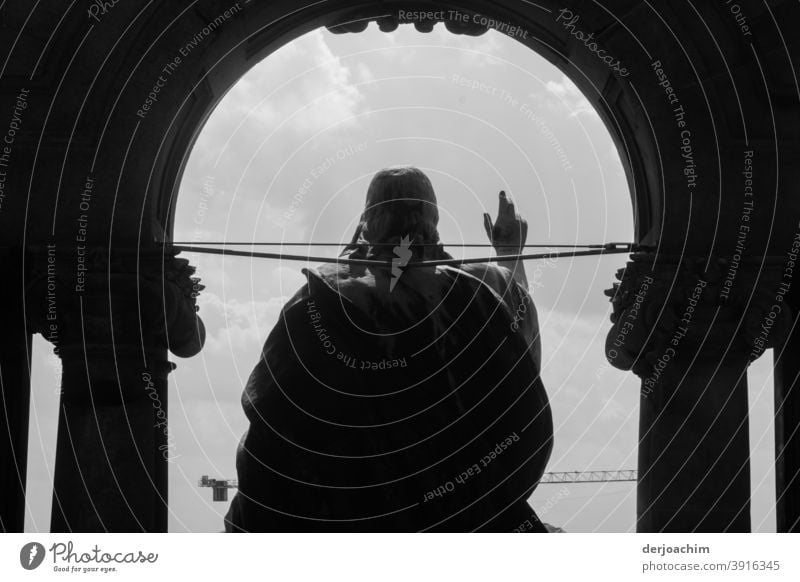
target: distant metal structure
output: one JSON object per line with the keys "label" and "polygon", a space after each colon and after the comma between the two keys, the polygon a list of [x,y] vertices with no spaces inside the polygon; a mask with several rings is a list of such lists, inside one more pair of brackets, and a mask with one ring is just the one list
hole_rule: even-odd
{"label": "distant metal structure", "polygon": [[238,488],[238,480],[234,479],[221,480],[209,478],[207,475],[203,475],[197,484],[201,487],[208,487],[212,488],[212,498],[214,502],[223,502],[228,501],[228,489],[234,488]]}
{"label": "distant metal structure", "polygon": [[572,483],[590,483],[613,482],[633,482],[637,481],[638,475],[638,470],[621,470],[617,471],[577,471],[544,473],[544,474],[539,484]]}
{"label": "distant metal structure", "polygon": [[[617,471],[584,471],[550,472],[544,474],[539,484],[576,483],[635,482],[638,477],[638,470],[619,470]],[[228,502],[228,489],[238,488],[238,479],[212,479],[204,474],[198,482],[198,486],[212,488],[213,502]]]}

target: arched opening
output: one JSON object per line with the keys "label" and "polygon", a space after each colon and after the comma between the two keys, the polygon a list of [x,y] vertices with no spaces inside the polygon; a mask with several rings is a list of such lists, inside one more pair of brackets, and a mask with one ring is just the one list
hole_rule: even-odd
{"label": "arched opening", "polygon": [[[394,30],[400,22],[412,23],[419,31],[428,32],[434,29],[437,20],[426,20],[402,2],[386,2],[377,7],[351,2],[339,2],[334,6],[316,3],[287,12],[281,7],[249,7],[247,29],[217,28],[216,49],[204,54],[204,67],[191,92],[181,103],[160,144],[150,179],[148,196],[155,201],[159,218],[168,237],[172,235],[175,207],[180,181],[191,146],[208,117],[227,92],[250,68],[287,43],[305,33],[323,27],[338,34],[363,32],[372,21],[386,31]],[[657,241],[661,223],[662,181],[659,168],[654,164],[658,157],[653,134],[641,106],[606,61],[574,62],[562,42],[552,32],[553,28],[574,28],[574,14],[566,9],[560,11],[532,3],[524,12],[514,11],[504,4],[464,1],[456,3],[428,3],[422,7],[422,13],[441,18],[448,30],[459,35],[481,35],[492,26],[508,32],[508,26],[515,26],[511,39],[534,51],[560,69],[579,90],[604,122],[618,151],[626,175],[634,213],[635,242],[648,245]],[[616,15],[588,8],[579,15],[596,29],[621,27],[621,20]]]}
{"label": "arched opening", "polygon": [[[318,28],[287,44],[246,73],[226,95],[205,124],[186,163],[175,214],[174,240],[187,243],[219,241],[311,243],[348,241],[362,209],[367,184],[378,168],[404,163],[421,167],[432,178],[440,206],[440,233],[445,243],[484,243],[482,212],[496,213],[498,191],[510,191],[529,224],[529,243],[574,244],[632,240],[634,228],[626,175],[613,140],[597,111],[569,78],[529,48],[495,31],[477,37],[455,35],[440,26],[425,35],[406,25],[387,35],[374,25],[357,35],[336,35]],[[200,255],[193,257],[207,286],[200,303],[208,334],[207,345],[194,364],[181,366],[173,375],[171,426],[182,457],[173,462],[171,478],[173,529],[213,529],[228,505],[212,502],[208,490],[196,488],[198,476],[235,477],[233,450],[247,425],[240,404],[240,393],[284,302],[305,282],[298,263]],[[623,257],[595,257],[528,262],[530,289],[540,313],[544,345],[543,374],[555,414],[556,446],[551,462],[551,471],[635,468],[636,456],[636,379],[609,366],[602,351],[609,306],[603,291]],[[573,531],[626,531],[633,527],[635,492],[631,483],[605,483],[571,488],[541,485],[530,502],[553,522]],[[302,246],[272,250],[335,257],[341,248]],[[446,248],[455,256],[485,256],[490,249]]]}

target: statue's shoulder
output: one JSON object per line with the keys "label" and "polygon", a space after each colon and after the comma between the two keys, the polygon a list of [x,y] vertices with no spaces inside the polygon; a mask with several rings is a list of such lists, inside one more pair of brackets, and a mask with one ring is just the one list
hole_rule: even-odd
{"label": "statue's shoulder", "polygon": [[475,276],[477,276],[491,280],[500,280],[505,281],[513,279],[513,276],[510,269],[493,263],[483,262],[485,263],[475,263],[463,264],[457,268]]}
{"label": "statue's shoulder", "polygon": [[457,267],[443,267],[455,276],[466,276],[478,281],[482,284],[487,286],[493,291],[501,296],[504,295],[510,286],[515,283],[512,272],[508,268],[489,263],[474,263],[461,265]]}
{"label": "statue's shoulder", "polygon": [[321,285],[339,294],[351,289],[362,287],[375,287],[374,277],[370,271],[362,268],[353,269],[349,264],[326,263],[315,267],[302,268],[302,272],[307,277],[309,291],[313,293],[316,287]]}

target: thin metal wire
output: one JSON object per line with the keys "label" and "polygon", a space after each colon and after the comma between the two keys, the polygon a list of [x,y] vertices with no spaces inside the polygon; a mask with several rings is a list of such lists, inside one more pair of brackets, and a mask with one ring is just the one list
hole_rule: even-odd
{"label": "thin metal wire", "polygon": [[[560,258],[613,254],[630,253],[632,249],[628,246],[621,247],[607,245],[602,248],[588,250],[547,253],[505,255],[501,256],[464,259],[451,259],[420,261],[411,261],[404,267],[409,268],[444,266],[457,266],[469,264]],[[212,248],[189,246],[173,245],[174,249],[179,251],[197,253],[292,261],[332,263],[351,265],[386,267],[391,267],[394,260],[347,259],[339,257],[327,257],[258,252],[254,251],[243,251],[220,248]]]}
{"label": "thin metal wire", "polygon": [[[356,243],[342,242],[338,243],[302,242],[209,242],[180,241],[178,242],[164,243],[179,246],[276,246],[299,247],[318,247],[377,246],[395,247],[398,243]],[[591,249],[608,247],[609,245],[635,247],[634,243],[575,244],[539,244],[524,244],[520,248],[584,248]],[[413,246],[420,247],[426,247],[445,246],[451,248],[493,248],[494,245],[487,243],[460,243],[454,244],[434,243],[414,243]]]}

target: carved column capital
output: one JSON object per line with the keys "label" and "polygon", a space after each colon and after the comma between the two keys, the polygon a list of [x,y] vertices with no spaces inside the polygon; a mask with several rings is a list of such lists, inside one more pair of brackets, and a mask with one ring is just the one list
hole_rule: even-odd
{"label": "carved column capital", "polygon": [[650,253],[635,253],[625,268],[617,272],[618,282],[606,294],[610,297],[613,308],[611,319],[613,326],[606,339],[606,358],[617,368],[633,371],[642,378],[652,376],[655,371],[668,368],[671,361],[689,362],[700,352],[718,362],[731,357],[753,361],[766,349],[782,342],[791,328],[792,312],[784,298],[790,285],[784,276],[785,261],[781,258],[732,261],[726,258],[672,257]]}
{"label": "carved column capital", "polygon": [[63,346],[79,346],[88,350],[123,350],[143,345],[168,347],[175,355],[186,357],[196,354],[202,347],[206,331],[197,313],[196,298],[203,288],[188,261],[177,257],[177,250],[159,248],[109,252],[107,248],[56,244],[30,250],[27,255],[29,267],[26,290],[28,301],[27,315],[31,331],[40,333],[55,345],[57,354]]}

